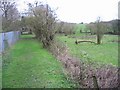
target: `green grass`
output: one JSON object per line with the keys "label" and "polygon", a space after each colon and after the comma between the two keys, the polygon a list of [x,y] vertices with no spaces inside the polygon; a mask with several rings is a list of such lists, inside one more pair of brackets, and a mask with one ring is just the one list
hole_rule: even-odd
{"label": "green grass", "polygon": [[85,24],[77,24],[75,30],[75,35],[71,35],[74,36],[81,36],[79,35],[83,36],[85,34],[82,33],[81,35],[80,30],[83,32],[85,32],[87,29]]}
{"label": "green grass", "polygon": [[50,54],[46,49],[42,48],[42,44],[40,43],[36,40],[31,38],[33,36],[31,35],[23,35],[21,40],[19,41],[12,47],[7,52],[3,57],[3,88],[45,88],[68,88],[76,86],[70,81],[66,80],[66,78],[63,73],[63,70],[62,65],[59,61],[55,59],[55,57]]}
{"label": "green grass", "polygon": [[86,60],[94,62],[97,62],[103,64],[111,64],[115,66],[118,66],[118,43],[116,42],[111,42],[114,40],[118,40],[118,36],[114,35],[105,35],[103,38],[103,40],[101,45],[97,45],[89,43],[81,43],[77,45],[75,44],[75,40],[77,39],[81,40],[85,39],[83,40],[89,40],[87,39],[94,41],[96,41],[96,38],[85,38],[85,37],[81,39],[79,38],[81,37],[77,38],[71,38],[68,36],[57,36],[58,39],[65,43],[64,41],[68,41],[66,43],[69,48],[70,54],[76,57],[77,57],[82,60]]}

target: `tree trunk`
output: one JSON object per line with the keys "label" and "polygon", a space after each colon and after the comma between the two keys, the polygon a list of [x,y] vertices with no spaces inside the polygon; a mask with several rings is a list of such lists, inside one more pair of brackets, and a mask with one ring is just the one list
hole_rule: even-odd
{"label": "tree trunk", "polygon": [[101,44],[101,38],[99,34],[97,36],[97,44]]}

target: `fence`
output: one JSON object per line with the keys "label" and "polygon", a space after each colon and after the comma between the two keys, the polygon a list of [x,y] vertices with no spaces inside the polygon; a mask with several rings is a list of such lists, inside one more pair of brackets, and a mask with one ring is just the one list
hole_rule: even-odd
{"label": "fence", "polygon": [[12,31],[10,32],[0,33],[0,53],[2,53],[6,48],[11,47],[18,39],[19,41],[20,33],[19,31]]}

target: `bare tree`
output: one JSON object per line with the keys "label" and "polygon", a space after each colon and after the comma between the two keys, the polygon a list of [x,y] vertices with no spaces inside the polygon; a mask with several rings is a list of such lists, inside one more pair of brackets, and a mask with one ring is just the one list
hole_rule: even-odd
{"label": "bare tree", "polygon": [[90,29],[91,34],[96,34],[97,38],[97,44],[101,44],[102,38],[104,34],[107,30],[107,25],[103,22],[100,21],[100,17],[98,17],[97,21],[95,23],[91,23],[86,26]]}
{"label": "bare tree", "polygon": [[0,8],[2,11],[3,12],[2,17],[2,21],[3,31],[9,31],[13,29],[15,29],[16,25],[17,27],[18,21],[17,21],[19,18],[19,13],[16,7],[16,6],[15,2],[3,1],[5,0],[1,1],[0,2]]}
{"label": "bare tree", "polygon": [[101,44],[101,41],[104,34],[104,31],[103,30],[105,29],[104,24],[101,23],[100,18],[99,16],[96,23],[96,27],[97,31],[96,33],[97,37],[97,44]]}
{"label": "bare tree", "polygon": [[101,44],[101,40],[102,36],[100,30],[100,17],[98,17],[98,19],[96,23],[97,31],[96,36],[97,34],[97,44]]}

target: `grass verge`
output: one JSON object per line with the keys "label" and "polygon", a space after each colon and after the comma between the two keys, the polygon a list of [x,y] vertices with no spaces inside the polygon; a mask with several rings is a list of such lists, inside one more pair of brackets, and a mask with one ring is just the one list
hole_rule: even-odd
{"label": "grass verge", "polygon": [[23,35],[21,40],[19,41],[10,49],[3,55],[3,66],[2,64],[3,70],[3,74],[2,72],[3,78],[3,88],[66,88],[75,87],[75,84],[67,80],[63,73],[63,69],[61,64],[57,59],[56,61],[55,57],[50,54],[46,49],[42,48],[42,44],[37,41],[37,40],[31,38],[34,36],[30,35]]}

